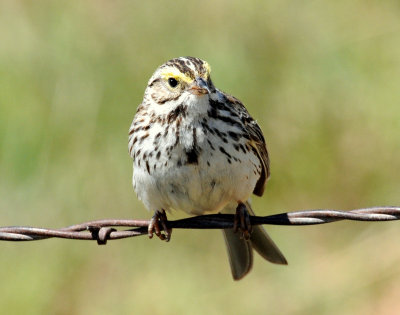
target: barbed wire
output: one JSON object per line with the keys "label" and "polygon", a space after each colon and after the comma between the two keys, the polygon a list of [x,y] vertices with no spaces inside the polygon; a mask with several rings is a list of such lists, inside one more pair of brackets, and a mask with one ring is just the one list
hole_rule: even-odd
{"label": "barbed wire", "polygon": [[[28,241],[41,240],[51,238],[59,238],[81,240],[96,240],[99,245],[104,245],[109,240],[113,240],[143,235],[147,235],[150,220],[103,219],[105,220],[95,220],[58,229],[53,229],[19,226],[0,227],[0,241]],[[391,221],[400,219],[400,207],[374,207],[347,211],[331,210],[310,210],[289,212],[266,216],[250,216],[251,225],[258,225],[262,224],[295,226],[300,225],[312,225],[329,223],[342,220],[363,221]],[[168,229],[223,229],[233,228],[234,222],[234,214],[214,214],[198,216],[177,220],[167,221],[166,225]],[[117,227],[122,228],[130,228],[132,229],[117,230]]]}

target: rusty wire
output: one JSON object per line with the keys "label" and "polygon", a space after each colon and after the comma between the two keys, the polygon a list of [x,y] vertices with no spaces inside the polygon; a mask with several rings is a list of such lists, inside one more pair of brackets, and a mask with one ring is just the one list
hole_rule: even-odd
{"label": "rusty wire", "polygon": [[[58,229],[52,229],[18,226],[0,227],[0,240],[5,241],[29,241],[46,239],[51,238],[59,238],[83,240],[96,240],[100,245],[106,244],[107,240],[113,240],[143,235],[147,234],[149,220],[134,220],[112,219],[99,220],[91,221]],[[273,225],[311,225],[328,223],[342,220],[365,221],[390,221],[400,219],[400,207],[374,207],[348,211],[328,210],[314,210],[298,211],[283,213],[267,216],[251,216],[250,221],[252,225],[266,224]],[[233,227],[234,218],[234,214],[216,214],[212,215],[205,215],[170,221],[166,222],[168,228],[195,229],[224,229]],[[117,230],[117,227],[121,228],[129,228],[131,229]]]}

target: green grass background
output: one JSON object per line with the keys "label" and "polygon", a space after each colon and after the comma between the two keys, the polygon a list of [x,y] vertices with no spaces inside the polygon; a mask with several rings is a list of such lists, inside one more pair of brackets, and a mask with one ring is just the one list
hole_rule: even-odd
{"label": "green grass background", "polygon": [[[346,209],[379,205],[400,205],[400,6],[398,1],[182,1],[0,1],[0,226],[15,225],[59,227],[99,218],[150,218],[149,214],[136,198],[131,185],[132,163],[127,150],[127,132],[148,80],[155,68],[170,58],[188,55],[204,58],[211,64],[213,80],[217,87],[241,99],[262,127],[267,139],[271,158],[272,175],[264,196],[253,200],[257,213],[264,215],[286,211],[319,208]],[[304,227],[268,227],[270,233],[287,257],[289,266],[275,266],[256,257],[253,272],[240,282],[232,281],[220,231],[174,231],[171,243],[141,238],[116,241],[102,247],[90,242],[53,239],[41,242],[0,244],[0,312],[6,314],[225,314],[395,314],[400,308],[400,223],[371,223],[341,222],[322,226]]]}

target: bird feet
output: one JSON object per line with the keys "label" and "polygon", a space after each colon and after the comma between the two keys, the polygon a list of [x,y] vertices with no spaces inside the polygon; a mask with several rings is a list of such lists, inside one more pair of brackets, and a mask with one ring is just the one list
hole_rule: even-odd
{"label": "bird feet", "polygon": [[250,220],[250,216],[247,210],[247,209],[246,205],[240,202],[237,207],[234,219],[234,224],[233,229],[235,233],[239,231],[240,231],[242,236],[245,240],[249,240],[251,234],[252,228]]}
{"label": "bird feet", "polygon": [[[148,234],[149,238],[153,238],[153,232],[162,240],[169,241],[171,237],[172,231],[172,229],[167,228],[167,218],[165,210],[160,211],[156,210],[148,226]],[[161,230],[165,231],[162,234]],[[162,229],[159,228],[161,224]]]}

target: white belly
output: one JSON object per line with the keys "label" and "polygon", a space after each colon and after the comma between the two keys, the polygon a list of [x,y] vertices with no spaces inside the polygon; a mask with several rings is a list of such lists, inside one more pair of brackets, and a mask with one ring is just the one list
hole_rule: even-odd
{"label": "white belly", "polygon": [[201,153],[196,164],[181,165],[177,162],[181,156],[185,154],[183,145],[176,147],[169,159],[160,159],[155,165],[149,165],[149,169],[143,165],[137,165],[136,159],[133,176],[133,184],[139,198],[149,210],[178,210],[193,214],[215,213],[220,211],[230,203],[244,202],[249,198],[253,191],[259,176],[257,169],[261,169],[260,162],[252,151],[245,153],[235,150],[228,144],[223,144],[224,151],[234,157],[230,159],[218,149],[212,149],[206,140],[216,140],[211,137],[217,137],[209,134],[208,137],[198,137],[198,144],[201,149]]}

